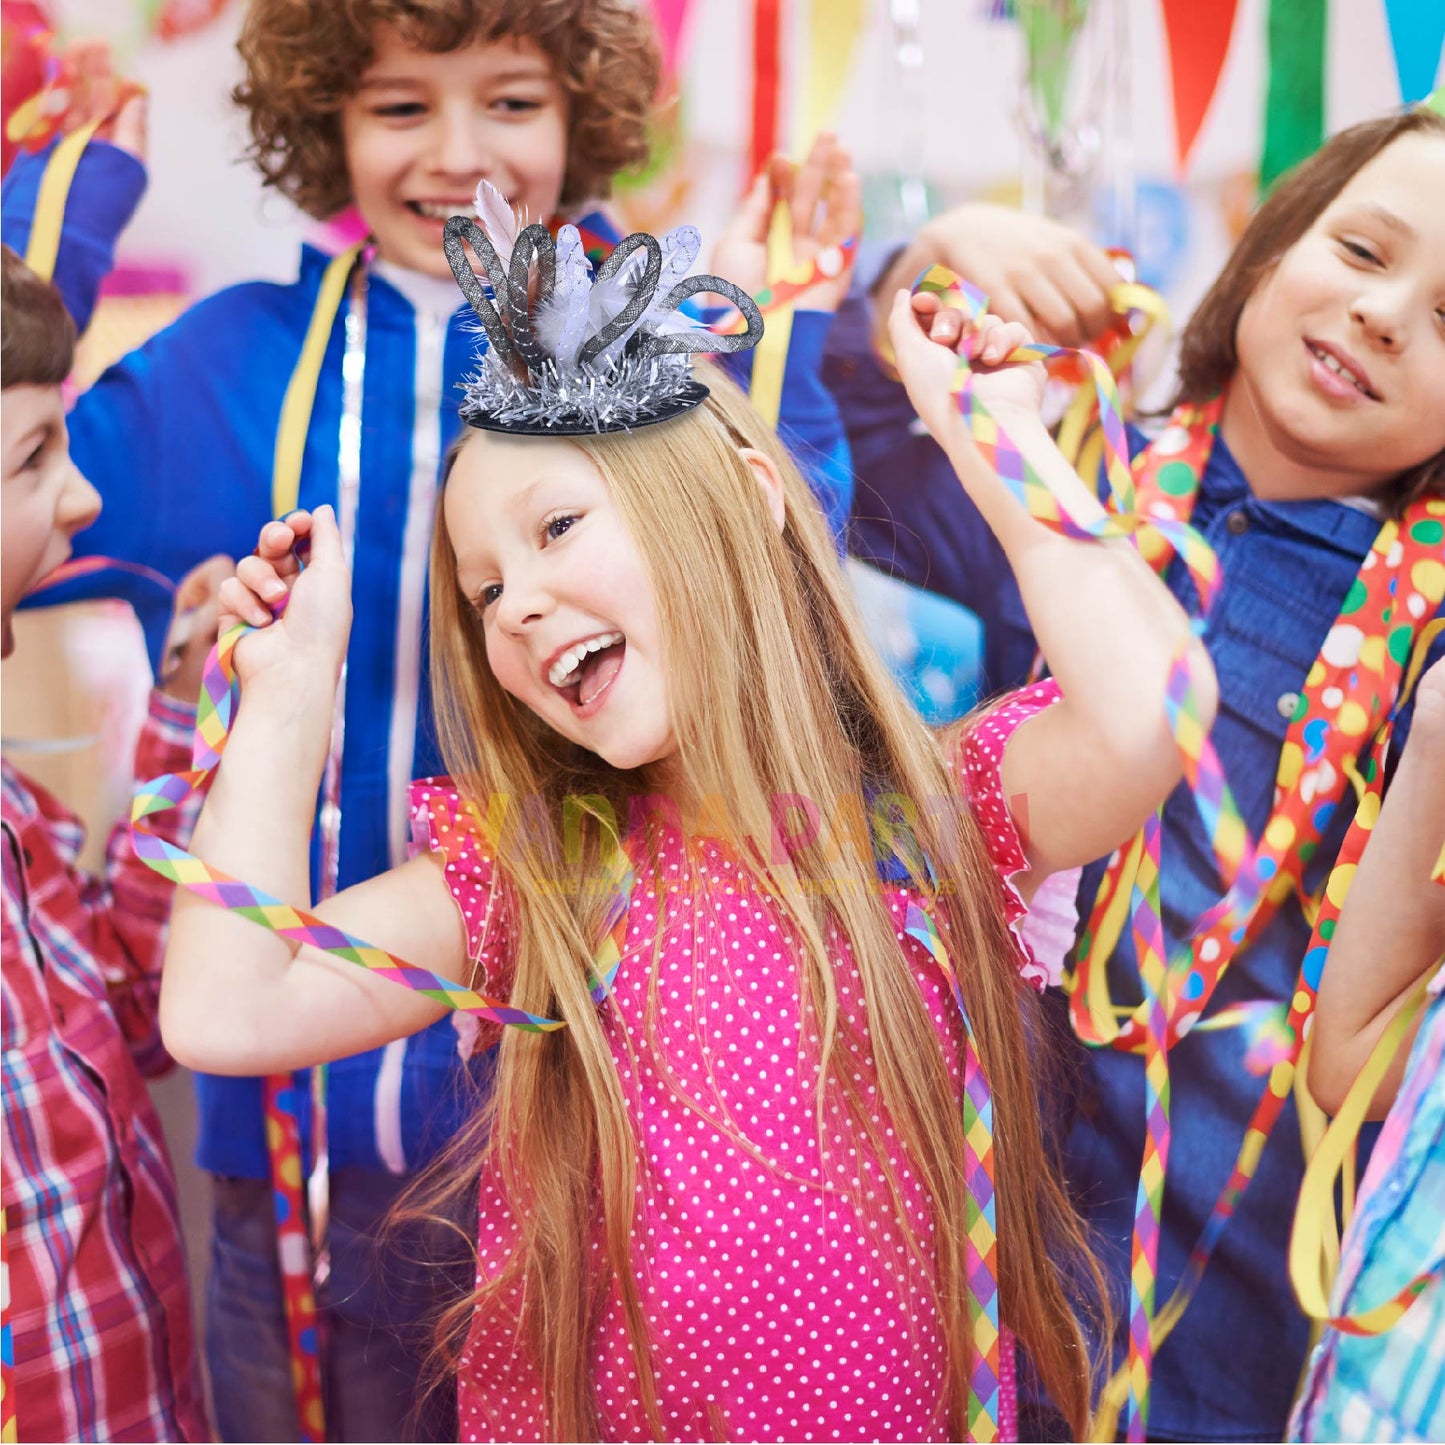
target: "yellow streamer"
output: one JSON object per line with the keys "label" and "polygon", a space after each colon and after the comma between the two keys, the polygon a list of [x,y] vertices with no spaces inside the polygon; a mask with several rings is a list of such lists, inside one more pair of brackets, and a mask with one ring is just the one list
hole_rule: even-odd
{"label": "yellow streamer", "polygon": [[[807,36],[802,49],[807,58],[807,69],[794,130],[794,153],[805,154],[818,133],[829,125],[837,112],[865,16],[865,0],[808,0]],[[783,305],[769,314],[762,340],[754,352],[751,389],[752,404],[772,427],[778,424],[793,318],[793,306]],[[778,205],[772,214],[767,246],[767,285],[774,286],[794,270],[791,217],[786,206]]]}
{"label": "yellow streamer", "polygon": [[[754,351],[750,397],[755,408],[771,427],[777,427],[793,318],[793,307],[789,304],[780,307],[768,317],[762,340]],[[786,204],[775,205],[771,219],[767,245],[767,276],[770,286],[785,275],[792,265],[792,232],[791,217]]]}
{"label": "yellow streamer", "polygon": [[287,389],[278,426],[273,466],[272,504],[274,517],[283,517],[298,505],[300,477],[306,440],[323,360],[348,278],[366,242],[361,242],[335,256],[325,270],[303,346]]}
{"label": "yellow streamer", "polygon": [[[1315,1320],[1330,1319],[1329,1299],[1339,1258],[1339,1237],[1335,1223],[1334,1184],[1353,1151],[1369,1105],[1425,999],[1429,981],[1428,975],[1409,996],[1376,1044],[1306,1169],[1289,1248],[1289,1270],[1295,1292],[1305,1313]],[[1396,1299],[1354,1316],[1355,1324],[1362,1333],[1377,1333],[1393,1324],[1403,1311]]]}
{"label": "yellow streamer", "polygon": [[865,18],[865,0],[809,0],[807,30],[804,48],[807,66],[802,99],[794,128],[794,152],[804,154],[816,135],[830,126],[837,115]]}
{"label": "yellow streamer", "polygon": [[25,258],[26,265],[45,280],[52,280],[57,260],[68,196],[81,156],[104,118],[101,118],[65,136],[56,146],[47,164],[38,189],[35,212]]}

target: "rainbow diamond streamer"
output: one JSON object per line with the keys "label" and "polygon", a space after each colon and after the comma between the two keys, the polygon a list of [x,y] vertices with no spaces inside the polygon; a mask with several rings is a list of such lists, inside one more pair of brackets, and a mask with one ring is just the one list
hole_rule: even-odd
{"label": "rainbow diamond streamer", "polygon": [[992,1099],[990,1089],[982,1068],[961,987],[934,919],[916,904],[910,904],[904,930],[928,950],[947,979],[965,1031],[965,1067],[963,1112],[967,1200],[965,1258],[969,1310],[974,1346],[967,1405],[968,1439],[991,1443],[999,1438],[1001,1365]]}
{"label": "rainbow diamond streamer", "polygon": [[[1159,863],[1139,846],[1115,855],[1080,950],[1072,1015],[1084,1041],[1138,1052],[1158,1060],[1198,1022],[1228,961],[1297,883],[1314,841],[1282,866],[1296,840],[1308,841],[1303,821],[1273,817],[1260,849],[1251,842],[1203,726],[1182,657],[1167,680],[1166,711],[1183,760],[1184,771],[1226,886],[1225,896],[1199,923],[1189,951],[1172,962],[1166,974],[1164,1048],[1153,1037],[1159,997],[1149,995],[1133,1012],[1109,1008],[1101,968],[1084,965],[1108,957],[1127,910],[1113,907],[1121,892],[1134,896],[1134,873]],[[1413,504],[1403,523],[1388,522],[1375,541],[1338,624],[1310,676],[1281,758],[1280,789],[1288,797],[1304,775],[1316,778],[1308,834],[1322,833],[1336,804],[1323,792],[1324,740],[1331,737],[1329,708],[1311,700],[1334,699],[1335,724],[1357,748],[1363,747],[1394,699],[1393,679],[1445,590],[1445,566],[1439,561],[1439,518],[1445,517],[1445,500],[1425,498]],[[976,444],[1035,518],[1065,535],[1083,538],[1133,535],[1150,564],[1161,569],[1173,552],[1185,562],[1206,615],[1219,592],[1218,562],[1170,496],[1181,484],[1163,473],[1188,469],[1196,480],[1217,426],[1220,403],[1189,410],[1188,424],[1171,427],[1200,465],[1194,469],[1161,448],[1160,488],[1138,516],[1122,424],[1108,368],[1085,354],[1101,398],[1099,412],[1107,486],[1118,516],[1088,527],[1071,519],[972,393],[970,370],[961,362],[953,387]],[[1312,948],[1283,1029],[1275,1021],[1250,1049],[1256,1066],[1268,1065],[1269,1083],[1243,1141],[1236,1166],[1179,1285],[1149,1332],[1148,1348],[1157,1351],[1190,1300],[1210,1253],[1255,1168],[1262,1146],[1292,1085],[1294,1065],[1325,949]],[[1112,1439],[1112,1419],[1128,1395],[1130,1438],[1140,1438],[1147,1405],[1147,1370],[1137,1366],[1146,1346],[1137,1333],[1144,1315],[1139,1288],[1153,1272],[1138,1268],[1142,1241],[1158,1235],[1158,1199],[1141,1187],[1134,1232],[1130,1362],[1110,1381],[1095,1427]],[[937,266],[915,284],[978,319],[986,310],[986,297]],[[1146,1153],[1157,1159],[1167,1121],[1155,1107],[1156,1083],[1146,1135]],[[1009,361],[1048,361],[1059,349],[1035,345],[1017,349]],[[1374,608],[1379,614],[1378,637],[1360,630]],[[1382,781],[1377,750],[1368,782]]]}
{"label": "rainbow diamond streamer", "polygon": [[[1160,540],[1186,563],[1206,610],[1218,591],[1220,574],[1217,559],[1205,539],[1188,524],[1169,517],[1143,517],[1134,513],[1134,485],[1121,406],[1112,374],[1100,358],[1091,353],[1034,342],[1016,349],[1008,363],[1045,362],[1061,357],[1077,357],[1087,368],[1099,398],[1099,423],[1104,439],[1105,479],[1116,511],[1095,522],[1082,524],[1066,512],[1044,480],[1001,429],[972,391],[973,372],[967,360],[961,357],[953,389],[976,444],[1034,518],[1067,536],[1085,540],[1149,536]],[[976,323],[987,311],[988,299],[983,293],[941,265],[926,269],[914,284],[914,292],[937,295],[944,304],[960,308]]]}
{"label": "rainbow diamond streamer", "polygon": [[[1097,392],[1105,476],[1114,511],[1086,524],[1073,517],[977,397],[968,360],[961,356],[952,387],[957,403],[979,451],[1034,519],[1067,537],[1098,541],[1124,537],[1179,556],[1187,568],[1206,612],[1218,594],[1220,576],[1217,558],[1202,537],[1187,522],[1166,515],[1138,515],[1121,405],[1108,365],[1091,353],[1033,343],[1015,349],[1008,363],[1044,362],[1068,355],[1085,366]],[[1145,1154],[1137,1202],[1131,1268],[1129,1388],[1131,1441],[1144,1439],[1153,1344],[1152,1321],[1164,1172],[1169,1140],[1167,1056],[1177,989],[1166,963],[1157,900],[1159,830],[1156,822],[1146,832],[1134,887],[1136,932],[1153,979],[1146,983],[1146,1017],[1139,1030],[1146,1057],[1149,1110]],[[1253,866],[1254,851],[1204,727],[1185,648],[1174,660],[1166,687],[1166,717],[1223,876],[1230,879]],[[926,269],[912,288],[963,310],[975,324],[987,313],[987,296],[942,266]]]}
{"label": "rainbow diamond streamer", "polygon": [[[1183,1316],[1293,1088],[1300,1050],[1333,930],[1366,839],[1379,813],[1394,710],[1409,697],[1443,620],[1431,620],[1445,593],[1445,565],[1438,556],[1445,500],[1425,496],[1411,505],[1402,521],[1387,521],[1377,538],[1309,675],[1280,755],[1275,808],[1250,868],[1226,883],[1226,895],[1203,919],[1171,968],[1170,1043],[1192,1028],[1224,1027],[1226,1018],[1197,1023],[1234,954],[1261,930],[1291,891],[1302,891],[1302,875],[1351,777],[1360,795],[1356,812],[1321,898],[1295,990],[1286,1006],[1241,1005],[1234,1017],[1253,1033],[1245,1062],[1268,1079],[1245,1130],[1235,1164],[1170,1299],[1156,1317],[1152,1337],[1156,1353]],[[1145,1027],[1139,1008],[1120,1026],[1107,1000],[1102,963],[1113,949],[1111,913],[1131,863],[1116,856],[1081,945],[1072,1017],[1084,1041],[1139,1052]],[[1126,1370],[1119,1370],[1105,1388],[1095,1422],[1096,1438],[1111,1438],[1129,1383]],[[1197,415],[1196,429],[1208,434],[1217,406]]]}
{"label": "rainbow diamond streamer", "polygon": [[417,967],[340,929],[313,914],[289,904],[205,864],[190,853],[156,836],[144,823],[145,817],[173,806],[203,786],[222,758],[239,689],[233,663],[234,646],[252,628],[243,624],[230,629],[220,640],[205,669],[193,749],[193,769],[187,773],[166,775],[137,787],[132,803],[131,822],[136,852],[149,867],[187,890],[299,944],[310,945],[416,991],[445,1006],[505,1025],[536,1032],[551,1032],[564,1024],[491,999],[426,969]]}
{"label": "rainbow diamond streamer", "polygon": [[1166,944],[1160,911],[1159,880],[1160,816],[1156,813],[1145,823],[1143,852],[1134,883],[1133,929],[1148,1013],[1145,1054],[1146,1138],[1137,1194],[1136,1222],[1131,1248],[1131,1304],[1128,1364],[1130,1386],[1129,1442],[1144,1442],[1149,1386],[1153,1361],[1152,1324],[1155,1302],[1164,1184],[1171,1136],[1168,1056]]}

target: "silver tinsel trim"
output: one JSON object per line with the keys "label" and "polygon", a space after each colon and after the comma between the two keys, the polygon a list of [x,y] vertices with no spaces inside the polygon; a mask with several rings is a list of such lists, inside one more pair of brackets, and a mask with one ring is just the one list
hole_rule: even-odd
{"label": "silver tinsel trim", "polygon": [[708,389],[693,378],[686,355],[642,355],[630,351],[600,370],[585,363],[561,371],[551,362],[531,373],[526,384],[504,366],[486,363],[463,383],[462,419],[470,425],[487,429],[534,434],[572,435],[623,430],[660,421],[690,409],[706,397]]}

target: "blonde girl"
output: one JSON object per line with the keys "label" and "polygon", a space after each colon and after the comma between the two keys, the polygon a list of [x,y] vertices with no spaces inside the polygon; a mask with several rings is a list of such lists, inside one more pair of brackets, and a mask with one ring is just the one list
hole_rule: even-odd
{"label": "blonde girl", "polygon": [[[1042,1148],[1034,1094],[1034,995],[1020,976],[1041,966],[1013,931],[1042,883],[1106,852],[1140,825],[1181,776],[1162,706],[1169,663],[1190,638],[1185,616],[1130,547],[1066,541],[1033,522],[977,454],[948,393],[956,358],[900,292],[892,324],[900,365],[915,405],[1007,550],[1056,681],[1011,697],[973,723],[935,736],[919,722],[866,643],[817,508],[785,452],[739,394],[709,370],[707,403],[662,426],[569,441],[473,432],[454,454],[432,554],[432,671],[448,778],[415,785],[416,858],[321,905],[322,918],[410,960],[567,1026],[553,1034],[503,1030],[494,1102],[451,1158],[481,1188],[477,1280],[460,1367],[462,1438],[965,1438],[973,1344],[967,1304],[963,1030],[942,972],[906,927],[910,906],[925,908],[956,967],[994,1108],[1001,1316],[1077,1430],[1089,1411],[1089,1365],[1067,1296],[1082,1243]],[[207,863],[282,898],[308,895],[307,842],[351,596],[329,509],[271,524],[224,594],[231,617],[257,625],[235,653],[244,699],[194,841]],[[176,908],[162,1003],[167,1043],[190,1066],[252,1074],[300,1067],[382,1044],[437,1020],[440,1004],[186,898]],[[1079,517],[1096,508],[1038,421],[1042,375],[1018,366],[979,378],[980,395]],[[610,928],[623,956],[609,995],[593,1001],[593,959]],[[989,317],[979,358],[998,364],[1025,336]],[[1213,672],[1192,646],[1206,721],[1213,713]],[[1003,1430],[1010,1430],[1012,1347],[1004,1353]],[[615,867],[613,827],[633,871],[629,884]],[[301,537],[311,544],[304,572],[290,556]]]}

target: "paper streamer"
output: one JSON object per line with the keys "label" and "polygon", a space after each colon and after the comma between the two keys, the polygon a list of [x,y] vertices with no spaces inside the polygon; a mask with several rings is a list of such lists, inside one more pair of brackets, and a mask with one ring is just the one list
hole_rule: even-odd
{"label": "paper streamer", "polygon": [[[1134,487],[1119,399],[1108,366],[1094,354],[1031,343],[1014,350],[1009,362],[1045,361],[1066,354],[1083,359],[1097,392],[1106,481],[1116,510],[1096,521],[1081,523],[1062,507],[1047,483],[1004,432],[974,393],[969,363],[962,359],[954,379],[954,396],[979,451],[1034,518],[1061,534],[1087,541],[1126,536],[1151,539],[1156,547],[1169,547],[1184,561],[1207,610],[1219,587],[1218,561],[1201,536],[1179,518],[1139,516],[1134,509]],[[1131,1261],[1130,1438],[1144,1439],[1153,1339],[1151,1325],[1164,1170],[1169,1144],[1167,1050],[1170,1040],[1167,1022],[1171,996],[1157,898],[1159,831],[1156,823],[1146,832],[1140,854],[1134,917],[1151,994],[1145,1034],[1150,1110],[1145,1159],[1136,1209],[1135,1246]],[[1221,870],[1229,877],[1251,865],[1254,852],[1204,728],[1189,669],[1187,646],[1174,661],[1168,681],[1165,712]],[[987,297],[945,268],[935,266],[922,273],[913,290],[937,295],[944,304],[961,307],[975,322],[987,311]]]}
{"label": "paper streamer", "polygon": [[963,1116],[965,1139],[965,1179],[967,1191],[965,1257],[969,1312],[974,1348],[967,1405],[967,1438],[980,1443],[998,1440],[1001,1402],[1001,1335],[997,1273],[997,1228],[991,1092],[978,1057],[977,1046],[959,982],[946,947],[930,914],[915,904],[909,907],[904,930],[930,952],[947,980],[965,1031],[965,1066]]}
{"label": "paper streamer", "polygon": [[1135,878],[1133,921],[1139,967],[1148,1013],[1144,1054],[1146,1095],[1146,1140],[1136,1197],[1136,1227],[1131,1244],[1131,1297],[1128,1361],[1130,1384],[1129,1441],[1144,1442],[1153,1355],[1152,1320],[1154,1313],[1164,1185],[1171,1136],[1168,1055],[1166,946],[1160,910],[1159,873],[1161,819],[1157,812],[1145,825],[1140,869]]}
{"label": "paper streamer", "polygon": [[467,986],[446,979],[428,969],[416,967],[333,926],[308,911],[286,903],[219,870],[212,869],[193,855],[155,835],[143,821],[154,813],[173,807],[202,786],[221,761],[239,691],[232,657],[236,644],[252,628],[241,623],[222,636],[205,669],[193,749],[193,767],[189,772],[166,775],[138,786],[132,801],[131,822],[136,851],[147,865],[183,888],[267,928],[296,943],[310,945],[422,993],[441,1004],[504,1025],[545,1032],[564,1026],[558,1021],[538,1016],[486,997]]}
{"label": "paper streamer", "polygon": [[[1431,621],[1445,591],[1445,564],[1439,557],[1445,500],[1425,496],[1411,505],[1402,521],[1388,521],[1376,539],[1314,666],[1281,753],[1277,805],[1252,868],[1235,876],[1222,902],[1203,919],[1186,955],[1172,966],[1171,1036],[1180,1036],[1202,1012],[1237,951],[1262,928],[1286,896],[1300,889],[1301,872],[1333,815],[1345,777],[1354,776],[1360,795],[1356,813],[1318,903],[1313,932],[1282,1027],[1270,1017],[1250,1046],[1258,1065],[1268,1064],[1267,1083],[1246,1128],[1233,1168],[1170,1299],[1154,1320],[1151,1343],[1157,1352],[1190,1304],[1219,1240],[1257,1169],[1263,1149],[1296,1082],[1298,1062],[1330,940],[1358,861],[1380,809],[1393,712],[1410,696],[1442,621]],[[1125,1043],[1104,994],[1102,1014],[1097,995],[1090,1002],[1089,1018],[1107,1017],[1111,1033],[1090,1037],[1077,1006],[1080,992],[1096,993],[1082,976],[1086,959],[1100,975],[1113,943],[1096,951],[1099,906],[1108,904],[1103,890],[1080,947],[1080,978],[1076,979],[1073,1019],[1085,1041],[1138,1049],[1143,1046],[1141,1009],[1129,1018],[1130,1042]],[[1111,1439],[1131,1383],[1125,1368],[1107,1383],[1096,1415],[1094,1439]],[[1370,751],[1357,770],[1349,748]]]}
{"label": "paper streamer", "polygon": [[[772,285],[766,287],[753,298],[763,316],[768,316],[785,307],[792,307],[802,293],[825,280],[836,278],[847,268],[857,250],[858,240],[854,237],[846,240],[839,246],[824,248],[812,262],[791,268]],[[747,329],[747,319],[740,314],[713,328],[718,335],[740,334]]]}
{"label": "paper streamer", "polygon": [[[1376,1045],[1306,1169],[1289,1246],[1289,1269],[1294,1290],[1306,1315],[1326,1326],[1354,1336],[1378,1335],[1394,1327],[1430,1282],[1445,1272],[1445,1255],[1428,1260],[1424,1268],[1386,1300],[1333,1316],[1329,1300],[1339,1255],[1335,1208],[1335,1185],[1353,1152],[1372,1099],[1427,997],[1429,981],[1426,977],[1403,1004]],[[1439,1070],[1442,1048],[1436,1043],[1433,1061],[1417,1058],[1411,1065]]]}
{"label": "paper streamer", "polygon": [[263,1079],[263,1101],[268,1156],[271,1162],[275,1232],[283,1291],[293,1389],[303,1442],[309,1445],[327,1439],[319,1372],[319,1322],[311,1271],[311,1249],[306,1220],[296,1093],[299,1086],[293,1075],[270,1075]]}

